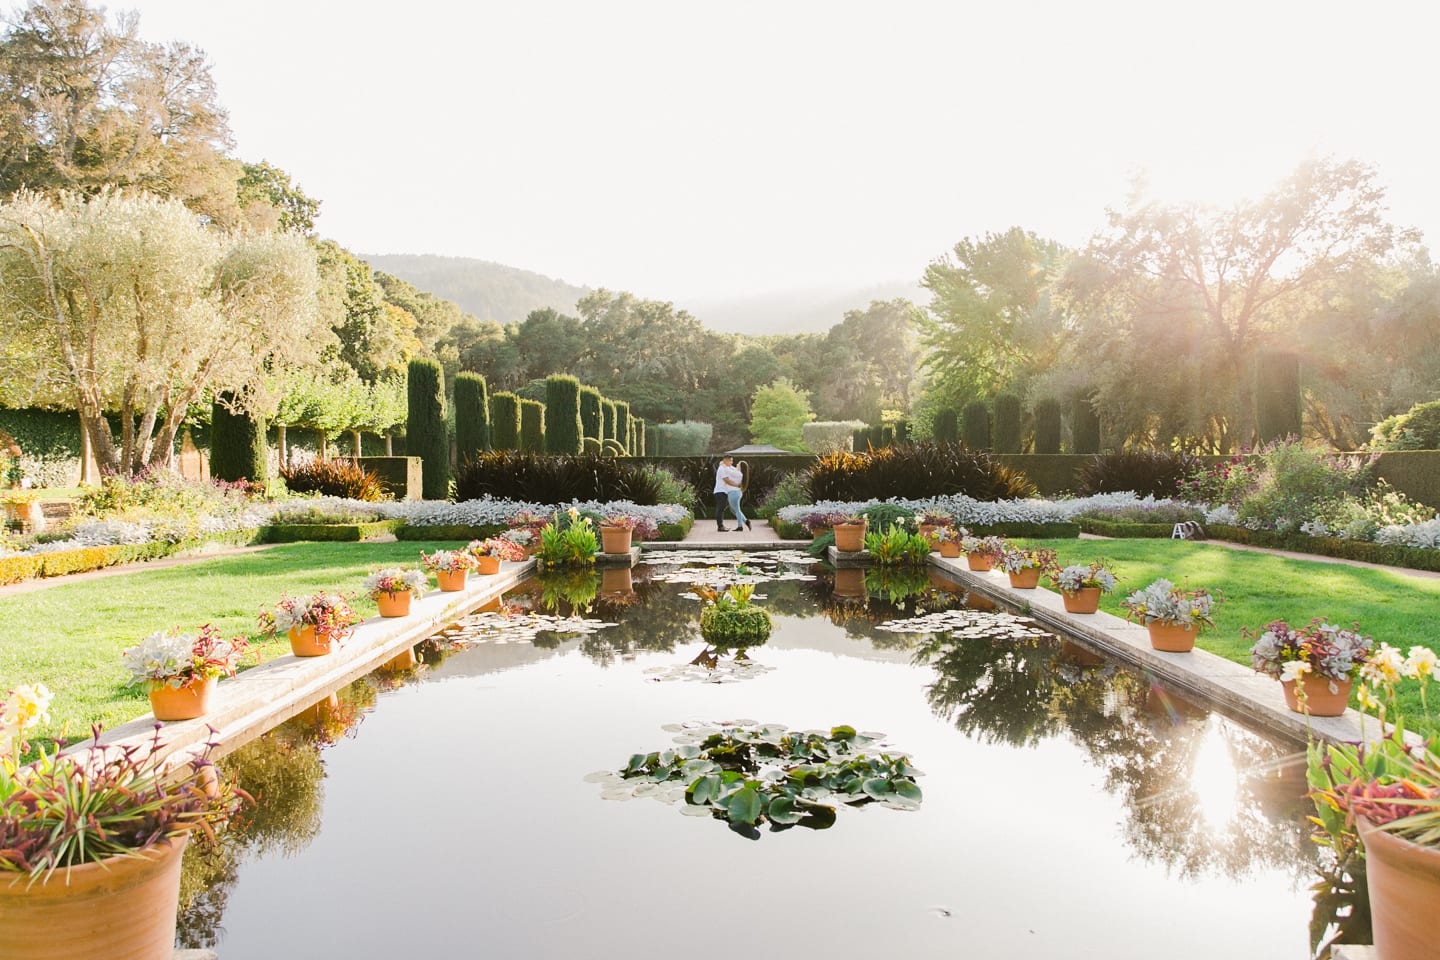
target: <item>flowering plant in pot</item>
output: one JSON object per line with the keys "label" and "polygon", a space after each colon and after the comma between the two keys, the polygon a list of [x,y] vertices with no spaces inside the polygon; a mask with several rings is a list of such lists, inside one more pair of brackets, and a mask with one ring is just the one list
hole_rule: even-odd
{"label": "flowering plant in pot", "polygon": [[1095,560],[1088,564],[1073,564],[1057,569],[1053,568],[1047,576],[1062,595],[1066,612],[1074,613],[1093,613],[1097,611],[1100,595],[1113,591],[1118,582],[1105,560]]}
{"label": "flowering plant in pot", "polygon": [[941,526],[934,531],[932,538],[942,557],[952,559],[958,558],[961,554],[961,542],[970,536],[969,532],[965,527]]}
{"label": "flowering plant in pot", "polygon": [[845,514],[834,517],[833,530],[835,541],[835,546],[838,551],[855,553],[864,550],[864,542],[866,530],[867,520],[864,516],[857,514]]}
{"label": "flowering plant in pot", "polygon": [[[1342,866],[1363,855],[1376,953],[1385,960],[1420,960],[1434,956],[1433,907],[1440,902],[1440,754],[1433,739],[1422,744],[1406,735],[1406,723],[1397,706],[1396,691],[1401,681],[1418,681],[1421,708],[1427,726],[1433,729],[1435,718],[1428,707],[1427,688],[1437,671],[1437,654],[1428,647],[1412,646],[1407,657],[1388,644],[1381,644],[1359,669],[1356,696],[1362,707],[1378,712],[1383,736],[1366,744],[1311,742],[1308,749],[1308,777],[1316,812],[1317,842],[1333,847]],[[1394,726],[1385,727],[1386,714],[1394,715]]]}
{"label": "flowering plant in pot", "polygon": [[953,516],[946,512],[938,510],[928,510],[917,513],[916,518],[919,534],[929,540],[932,549],[938,549],[938,542],[936,535],[940,529],[953,526],[954,522]]}
{"label": "flowering plant in pot", "polygon": [[835,524],[843,521],[848,515],[831,511],[814,511],[804,514],[799,518],[799,522],[813,537],[817,537],[831,530]]}
{"label": "flowering plant in pot", "polygon": [[402,617],[408,615],[412,596],[422,596],[428,584],[427,579],[421,570],[393,567],[379,569],[365,578],[363,586],[366,593],[376,602],[382,617]]}
{"label": "flowering plant in pot", "polygon": [[296,597],[283,596],[272,610],[262,611],[259,618],[260,628],[265,635],[287,634],[291,643],[292,651],[296,656],[311,656],[327,654],[346,639],[361,619],[351,608],[346,597],[337,593],[321,593]]}
{"label": "flowering plant in pot", "polygon": [[1033,589],[1037,587],[1040,575],[1057,564],[1057,555],[1054,550],[1047,548],[1029,548],[1007,547],[998,559],[998,564],[1009,576],[1011,587],[1017,589]]}
{"label": "flowering plant in pot", "polygon": [[507,535],[497,537],[471,541],[464,550],[475,559],[477,573],[484,576],[499,574],[501,561],[521,562],[529,558],[526,549]]}
{"label": "flowering plant in pot", "polygon": [[1354,680],[1372,654],[1373,639],[1360,633],[1356,624],[1350,630],[1317,617],[1307,626],[1295,627],[1282,620],[1273,621],[1265,626],[1252,646],[1251,659],[1255,670],[1279,680],[1289,709],[1315,716],[1338,716],[1344,713],[1349,700]]}
{"label": "flowering plant in pot", "polygon": [[978,537],[965,535],[960,542],[960,550],[966,554],[970,570],[976,571],[989,571],[1001,558],[1010,545],[1003,537],[995,536]]}
{"label": "flowering plant in pot", "polygon": [[600,544],[590,517],[581,514],[578,509],[572,507],[564,514],[558,514],[553,522],[548,524],[541,530],[539,545],[535,555],[541,566],[584,566],[593,565]]}
{"label": "flowering plant in pot", "polygon": [[7,766],[13,772],[15,761],[28,750],[27,737],[31,732],[50,721],[48,708],[54,696],[43,683],[19,685],[6,693],[6,699],[0,703],[0,767]]}
{"label": "flowering plant in pot", "polygon": [[179,898],[181,855],[189,837],[198,832],[211,836],[249,797],[216,775],[207,750],[184,765],[162,760],[158,734],[148,745],[96,746],[74,753],[42,750],[36,762],[22,767],[0,762],[0,940],[9,956],[40,960],[71,960],[102,956],[109,960],[148,960],[172,955]]}
{"label": "flowering plant in pot", "polygon": [[440,590],[446,592],[456,592],[465,589],[468,573],[477,566],[475,556],[466,550],[454,551],[440,550],[428,555],[421,553],[421,560],[426,569],[435,573]]}
{"label": "flowering plant in pot", "polygon": [[1144,624],[1150,632],[1152,646],[1156,649],[1169,652],[1187,652],[1193,649],[1195,640],[1206,627],[1214,627],[1212,616],[1213,609],[1223,598],[1204,589],[1187,590],[1177,586],[1167,579],[1160,578],[1141,590],[1134,591],[1121,602],[1127,620]]}
{"label": "flowering plant in pot", "polygon": [[603,552],[609,554],[622,554],[630,551],[633,541],[655,536],[659,530],[651,518],[618,513],[613,513],[602,518],[599,525]]}
{"label": "flowering plant in pot", "polygon": [[167,721],[195,719],[208,712],[210,697],[220,676],[234,676],[240,660],[250,647],[243,638],[223,638],[215,627],[207,623],[195,634],[180,633],[178,628],[151,634],[135,646],[127,648],[122,652],[122,664],[130,674],[132,685],[142,684],[146,687],[156,720]]}

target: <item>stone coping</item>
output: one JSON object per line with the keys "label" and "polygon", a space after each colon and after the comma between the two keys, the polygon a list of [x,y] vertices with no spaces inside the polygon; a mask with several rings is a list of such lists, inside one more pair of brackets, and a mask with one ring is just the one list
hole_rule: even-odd
{"label": "stone coping", "polygon": [[645,551],[688,550],[708,550],[727,551],[742,550],[750,552],[760,552],[778,550],[803,550],[812,544],[812,540],[784,540],[780,539],[758,540],[748,540],[737,537],[730,539],[718,539],[724,535],[716,533],[716,539],[705,539],[674,541],[645,541],[640,547]]}
{"label": "stone coping", "polygon": [[1336,743],[1378,739],[1381,724],[1374,718],[1366,718],[1362,729],[1362,714],[1351,707],[1340,718],[1307,717],[1287,709],[1279,682],[1247,667],[1198,648],[1188,653],[1172,653],[1153,650],[1147,629],[1103,611],[1086,615],[1067,614],[1060,593],[1041,587],[1029,590],[1011,589],[1007,574],[999,570],[981,572],[969,570],[965,558],[947,559],[932,552],[929,562],[953,579],[991,599],[1019,609],[1040,624],[1141,669],[1167,683],[1197,695],[1206,702],[1257,727],[1304,743],[1312,736]]}
{"label": "stone coping", "polygon": [[[336,651],[325,656],[300,658],[287,654],[247,670],[233,678],[221,679],[212,696],[210,713],[198,719],[163,723],[157,752],[171,763],[182,763],[203,752],[208,742],[216,742],[224,753],[255,738],[336,689],[368,673],[502,593],[533,571],[534,559],[519,562],[503,562],[499,575],[470,577],[465,590],[457,592],[428,591],[423,597],[413,599],[410,615],[400,618],[374,617],[357,625],[351,637]],[[133,747],[148,755],[155,737],[157,721],[149,714],[103,732],[100,745]],[[94,745],[91,739],[72,746],[67,752],[82,751]]]}
{"label": "stone coping", "polygon": [[628,551],[621,553],[607,553],[601,552],[596,554],[595,563],[596,567],[633,567],[638,563],[641,551],[640,545],[633,545]]}

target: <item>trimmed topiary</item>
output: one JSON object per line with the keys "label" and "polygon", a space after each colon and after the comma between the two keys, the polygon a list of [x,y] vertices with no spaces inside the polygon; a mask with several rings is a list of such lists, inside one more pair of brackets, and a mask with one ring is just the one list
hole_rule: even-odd
{"label": "trimmed topiary", "polygon": [[463,463],[488,449],[489,435],[489,407],[487,385],[484,377],[476,373],[465,371],[457,374],[453,385],[455,405],[455,431],[458,462]]}
{"label": "trimmed topiary", "polygon": [[1077,395],[1072,406],[1072,452],[1076,454],[1096,454],[1100,453],[1101,435],[1101,426],[1098,414],[1087,397]]}
{"label": "trimmed topiary", "polygon": [[545,423],[545,440],[547,450],[552,453],[563,454],[577,454],[581,451],[583,432],[580,410],[580,393],[581,385],[578,379],[572,376],[556,374],[546,378]]}
{"label": "trimmed topiary", "polygon": [[1019,397],[1010,393],[1003,393],[996,396],[994,403],[995,408],[994,451],[1001,454],[1020,454],[1022,445],[1022,405]]}
{"label": "trimmed topiary", "polygon": [[1261,443],[1289,438],[1300,439],[1302,431],[1302,404],[1299,356],[1292,351],[1260,351],[1255,362],[1255,407],[1257,439]]}
{"label": "trimmed topiary", "polygon": [[1037,402],[1034,408],[1034,442],[1033,449],[1035,454],[1058,455],[1061,450],[1062,426],[1062,410],[1060,402],[1053,398],[1046,398]]}
{"label": "trimmed topiary", "polygon": [[633,437],[631,448],[632,455],[642,457],[647,456],[647,426],[644,419],[632,417]]}
{"label": "trimmed topiary", "polygon": [[602,414],[602,429],[601,440],[616,440],[616,420],[617,416],[616,405],[613,401],[602,400],[601,410]]}
{"label": "trimmed topiary", "polygon": [[599,456],[602,452],[602,442],[595,437],[585,436],[582,442],[582,453],[586,455],[592,455]]}
{"label": "trimmed topiary", "polygon": [[703,456],[709,449],[713,435],[713,425],[706,422],[684,421],[679,423],[657,424],[657,451],[663,451],[663,455],[669,457]]}
{"label": "trimmed topiary", "polygon": [[659,432],[656,425],[651,425],[646,423],[644,433],[644,445],[641,452],[641,456],[659,456],[663,455],[659,439]]}
{"label": "trimmed topiary", "polygon": [[960,438],[958,420],[955,410],[951,408],[942,408],[936,412],[932,428],[932,435],[935,442],[940,443],[950,443],[957,442]]}
{"label": "trimmed topiary", "polygon": [[519,448],[523,451],[542,453],[546,451],[546,431],[545,406],[537,401],[522,399],[519,402],[521,420]]}
{"label": "trimmed topiary", "polygon": [[233,394],[223,392],[212,405],[210,471],[212,478],[229,482],[247,480],[264,485],[268,477],[268,449],[266,443],[266,427],[263,418],[252,416],[242,410],[232,410],[229,405],[237,402]]}
{"label": "trimmed topiary", "polygon": [[428,500],[443,500],[448,498],[450,476],[449,439],[447,434],[443,375],[440,365],[432,359],[414,359],[408,365],[408,396],[406,448],[409,455],[421,457],[422,464],[422,496]]}
{"label": "trimmed topiary", "polygon": [[963,440],[966,446],[973,450],[991,450],[990,414],[987,407],[982,401],[973,401],[965,407],[963,413]]}
{"label": "trimmed topiary", "polygon": [[615,401],[616,420],[614,437],[625,449],[627,455],[630,450],[630,414],[628,401]]}
{"label": "trimmed topiary", "polygon": [[603,399],[598,389],[590,386],[582,385],[579,392],[580,411],[582,430],[582,436],[603,439],[603,431],[604,427],[602,409]]}
{"label": "trimmed topiary", "polygon": [[515,394],[508,392],[497,392],[490,397],[491,446],[494,451],[515,450],[519,448],[521,427],[520,398]]}

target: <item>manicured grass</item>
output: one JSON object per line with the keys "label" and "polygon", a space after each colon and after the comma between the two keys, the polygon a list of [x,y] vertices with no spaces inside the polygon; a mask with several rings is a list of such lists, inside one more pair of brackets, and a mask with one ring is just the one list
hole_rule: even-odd
{"label": "manicured grass", "polygon": [[[295,595],[331,588],[354,594],[352,605],[363,618],[375,615],[375,604],[358,592],[364,576],[380,565],[417,566],[420,553],[455,545],[427,542],[303,543],[282,545],[254,553],[212,559],[161,569],[64,584],[0,599],[0,693],[16,684],[43,682],[55,693],[48,735],[80,736],[97,720],[109,727],[148,713],[148,700],[142,688],[128,686],[119,659],[121,650],[153,632],[175,626],[191,630],[209,621],[226,636],[248,636],[261,657],[268,660],[290,651],[286,638],[265,639],[258,634],[257,615],[284,593]],[[245,666],[257,663],[253,653]]]}
{"label": "manicured grass", "polygon": [[[1435,629],[1440,609],[1440,579],[1422,579],[1388,571],[1315,561],[1304,561],[1185,540],[1036,540],[1058,552],[1062,564],[1108,559],[1121,582],[1115,592],[1102,597],[1101,609],[1123,617],[1121,603],[1127,594],[1163,577],[1179,584],[1222,592],[1224,599],[1215,613],[1216,629],[1204,632],[1196,645],[1248,667],[1250,643],[1241,633],[1245,627],[1255,634],[1274,619],[1302,625],[1319,616],[1344,625],[1358,623],[1362,632],[1406,652],[1416,644],[1440,651],[1440,633]],[[1404,686],[1401,705],[1408,719],[1418,719],[1422,711],[1415,683]]]}

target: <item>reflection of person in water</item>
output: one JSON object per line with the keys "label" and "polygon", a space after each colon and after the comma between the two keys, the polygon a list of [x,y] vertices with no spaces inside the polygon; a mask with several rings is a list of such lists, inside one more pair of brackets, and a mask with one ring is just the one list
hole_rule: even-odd
{"label": "reflection of person in water", "polygon": [[733,456],[726,454],[721,460],[716,472],[716,479],[714,488],[717,531],[726,531],[723,521],[724,509],[728,506],[736,521],[736,529],[750,529],[751,525],[741,510],[740,502],[742,493],[743,473],[733,465]]}

